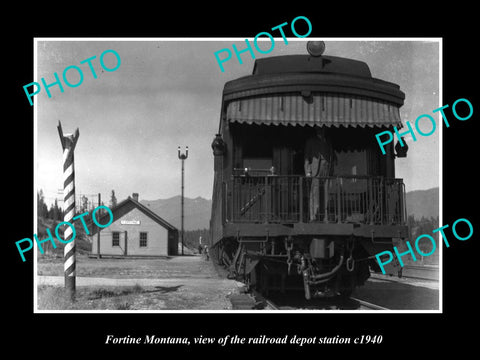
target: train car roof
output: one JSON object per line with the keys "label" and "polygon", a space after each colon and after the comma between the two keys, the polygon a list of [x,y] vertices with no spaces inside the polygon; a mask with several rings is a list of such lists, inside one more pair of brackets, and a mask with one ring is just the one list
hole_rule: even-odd
{"label": "train car roof", "polygon": [[260,59],[256,59],[252,74],[227,82],[224,87],[223,94],[226,101],[253,96],[308,91],[360,96],[376,99],[400,106],[404,103],[405,95],[397,84],[378,79],[372,77],[369,67],[365,62],[336,56],[322,56],[316,57],[308,55],[284,55]]}
{"label": "train car roof", "polygon": [[285,55],[281,56],[270,57],[256,60],[253,71],[253,75],[269,74],[290,72],[303,73],[314,73],[318,72],[325,73],[334,73],[354,76],[358,76],[371,78],[371,73],[368,65],[364,62],[356,60],[334,56],[325,56],[315,57],[308,55]]}

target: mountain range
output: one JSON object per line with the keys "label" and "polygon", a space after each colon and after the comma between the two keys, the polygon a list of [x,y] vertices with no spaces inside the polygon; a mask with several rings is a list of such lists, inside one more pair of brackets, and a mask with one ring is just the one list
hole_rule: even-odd
{"label": "mountain range", "polygon": [[[192,198],[184,197],[184,229],[187,230],[208,229],[210,218],[212,201],[201,197]],[[181,196],[179,195],[168,199],[146,200],[140,200],[141,203],[149,208],[165,220],[179,229],[181,228]]]}
{"label": "mountain range", "polygon": [[[437,187],[432,189],[411,191],[406,193],[407,215],[413,215],[417,219],[435,217],[439,215],[439,188]],[[192,198],[184,197],[184,230],[208,229],[211,211],[211,207],[212,201],[201,197]],[[168,222],[180,229],[181,225],[181,217],[180,213],[181,205],[181,196],[176,196],[167,199],[147,200],[141,200],[140,202],[148,207]]]}
{"label": "mountain range", "polygon": [[439,187],[429,189],[425,190],[419,190],[411,191],[406,193],[407,216],[412,215],[417,219],[435,217],[439,216]]}

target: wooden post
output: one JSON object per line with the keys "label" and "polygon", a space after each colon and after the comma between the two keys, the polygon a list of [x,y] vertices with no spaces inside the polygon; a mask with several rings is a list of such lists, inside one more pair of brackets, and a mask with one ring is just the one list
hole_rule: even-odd
{"label": "wooden post", "polygon": [[184,160],[182,157],[181,166],[181,232],[182,252],[182,257],[184,254]]}
{"label": "wooden post", "polygon": [[186,150],[185,153],[181,154],[180,149],[180,145],[178,148],[178,158],[181,159],[181,232],[182,254],[183,257],[184,253],[184,162],[188,157],[188,146],[186,146]]}
{"label": "wooden post", "polygon": [[[99,259],[101,258],[100,247],[100,228],[98,228],[97,237],[97,259]],[[101,206],[101,193],[98,193],[98,206]]]}
{"label": "wooden post", "polygon": [[128,237],[127,230],[125,230],[124,234],[125,238],[125,242],[124,246],[125,244],[124,256],[127,256],[128,254]]}
{"label": "wooden post", "polygon": [[[75,214],[75,196],[74,173],[74,150],[79,137],[79,131],[77,127],[75,134],[63,134],[60,120],[57,126],[63,150],[63,161],[64,187],[63,191],[64,195],[64,222],[73,223],[73,218]],[[69,225],[65,230],[64,235],[64,240],[67,241],[71,238],[71,241],[65,244],[64,251],[64,266],[65,286],[67,293],[72,301],[75,299],[75,291],[76,286],[75,282],[76,278],[75,269],[75,241],[72,229]]]}

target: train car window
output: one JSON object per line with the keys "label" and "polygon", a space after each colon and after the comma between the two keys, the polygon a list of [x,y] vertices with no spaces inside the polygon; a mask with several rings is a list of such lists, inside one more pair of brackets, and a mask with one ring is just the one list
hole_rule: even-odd
{"label": "train car window", "polygon": [[355,150],[353,151],[336,151],[337,162],[334,166],[334,175],[344,176],[367,175],[367,154],[366,150]]}
{"label": "train car window", "polygon": [[[271,129],[267,126],[258,126],[254,125],[244,126],[240,125],[235,128],[234,138],[235,146],[235,167],[241,169],[249,168],[249,175],[264,175],[268,173],[273,165],[273,143],[274,137],[271,136]],[[243,174],[243,169],[239,172]]]}
{"label": "train car window", "polygon": [[375,145],[372,141],[372,135],[375,129],[367,128],[355,128],[344,128],[332,129],[330,134],[337,158],[337,162],[334,166],[333,174],[336,176],[366,176],[387,176],[386,162],[390,160],[380,154],[375,147]]}

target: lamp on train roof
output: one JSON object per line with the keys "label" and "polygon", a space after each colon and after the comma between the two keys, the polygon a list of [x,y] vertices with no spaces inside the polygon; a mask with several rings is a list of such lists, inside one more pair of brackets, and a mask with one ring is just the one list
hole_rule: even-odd
{"label": "lamp on train roof", "polygon": [[214,156],[221,155],[223,155],[225,151],[226,147],[226,145],[221,136],[221,134],[217,133],[211,145],[211,148],[212,146]]}
{"label": "lamp on train roof", "polygon": [[325,49],[325,45],[324,41],[308,41],[307,44],[307,50],[310,55],[314,57],[319,57],[324,54]]}

